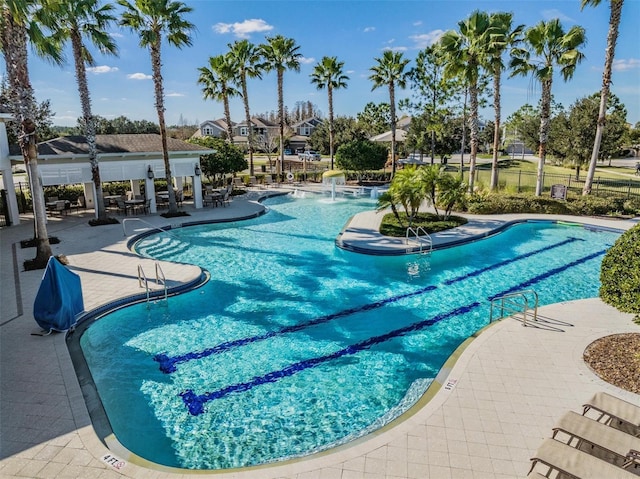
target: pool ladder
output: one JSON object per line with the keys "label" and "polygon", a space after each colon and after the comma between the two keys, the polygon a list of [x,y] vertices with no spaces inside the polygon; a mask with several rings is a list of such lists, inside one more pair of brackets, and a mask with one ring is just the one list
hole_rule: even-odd
{"label": "pool ladder", "polygon": [[[527,326],[527,319],[531,313],[533,321],[537,321],[538,297],[537,293],[533,290],[521,290],[496,297],[491,300],[490,319],[490,324],[495,319],[501,319],[507,316],[515,316],[522,314],[523,326]],[[500,308],[500,315],[494,318],[494,307]],[[533,306],[530,308],[529,300],[533,297]]]}
{"label": "pool ladder", "polygon": [[[408,246],[410,240],[414,241],[418,244],[419,248],[419,253],[423,254],[431,252],[433,245],[431,236],[429,235],[423,227],[419,227],[415,228],[409,226],[406,231],[405,238],[405,242]],[[413,248],[407,248],[406,252],[409,253],[413,252]]]}
{"label": "pool ladder", "polygon": [[[146,302],[149,303],[150,299],[150,293],[149,282],[147,278],[143,268],[140,263],[138,266],[138,279],[140,288],[144,287],[146,291]],[[164,291],[164,298],[166,302],[168,294],[167,290],[166,278],[162,269],[159,263],[155,261],[155,268],[156,284],[162,284]]]}

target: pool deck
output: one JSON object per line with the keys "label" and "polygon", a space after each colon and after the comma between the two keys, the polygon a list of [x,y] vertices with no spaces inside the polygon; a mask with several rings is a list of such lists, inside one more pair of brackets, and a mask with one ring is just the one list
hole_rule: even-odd
{"label": "pool deck", "polygon": [[[615,387],[599,379],[582,361],[583,349],[595,339],[611,334],[640,330],[628,314],[620,313],[595,298],[540,307],[540,322],[528,328],[512,317],[496,323],[465,343],[444,366],[433,386],[414,409],[387,427],[353,443],[308,458],[265,467],[218,473],[196,473],[145,467],[130,460],[125,451],[109,451],[94,432],[63,334],[33,335],[39,329],[33,318],[33,303],[43,271],[22,271],[22,261],[34,257],[34,249],[21,249],[19,241],[33,237],[32,222],[27,219],[20,226],[0,229],[0,300],[0,478],[151,478],[214,477],[219,479],[268,478],[292,479],[507,478],[526,477],[530,458],[543,439],[550,436],[552,426],[566,410],[581,411],[581,405],[596,391],[605,391],[639,405],[640,396]],[[93,211],[51,219],[48,224],[49,233],[62,241],[52,246],[54,254],[65,254],[72,269],[81,276],[86,311],[141,293],[136,268],[141,263],[148,277],[153,275],[154,261],[137,258],[128,248],[122,224],[91,228],[87,223]],[[143,217],[147,225],[133,221],[125,222],[128,235],[149,225],[164,226],[181,223],[250,217],[261,213],[264,208],[256,199],[266,191],[255,191],[244,197],[235,197],[229,206],[196,210],[186,204],[185,208],[192,216],[168,220],[155,214]],[[394,255],[407,249],[404,239],[388,239],[376,233],[382,215],[367,211],[352,218],[337,240],[347,248]],[[435,247],[489,234],[524,215],[472,216],[466,226],[433,236]],[[171,287],[198,280],[202,273],[199,267],[162,262],[162,268]],[[595,224],[616,229],[629,229],[636,222],[552,216],[525,215],[529,217]],[[125,461],[119,470],[105,459],[108,454]]]}

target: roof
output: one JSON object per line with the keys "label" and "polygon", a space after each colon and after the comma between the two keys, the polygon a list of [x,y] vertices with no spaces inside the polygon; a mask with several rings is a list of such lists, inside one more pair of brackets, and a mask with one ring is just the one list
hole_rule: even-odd
{"label": "roof", "polygon": [[[115,134],[113,135],[96,135],[96,139],[98,154],[154,153],[162,153],[161,135],[157,134]],[[88,155],[88,146],[85,136],[75,135],[55,138],[38,144],[38,156],[51,156]],[[208,148],[173,138],[167,138],[167,144],[169,152],[195,153],[209,150]],[[20,154],[16,145],[12,145],[11,154],[16,155]]]}
{"label": "roof", "polygon": [[[392,136],[391,131],[387,131],[385,132],[370,138],[371,141],[378,142],[391,142]],[[407,131],[400,129],[396,129],[395,137],[396,141],[401,142],[406,139]]]}

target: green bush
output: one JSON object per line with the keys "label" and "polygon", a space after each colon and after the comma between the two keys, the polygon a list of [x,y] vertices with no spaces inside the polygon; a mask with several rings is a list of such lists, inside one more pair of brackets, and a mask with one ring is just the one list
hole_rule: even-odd
{"label": "green bush", "polygon": [[[432,213],[418,213],[413,220],[413,225],[414,229],[420,227],[430,234],[437,232],[446,230],[460,226],[468,222],[467,218],[456,216],[450,216],[448,220],[444,220]],[[386,236],[399,237],[406,237],[408,218],[405,212],[399,212],[402,223],[398,223],[398,220],[393,213],[386,214],[383,218],[379,229],[380,233]]]}
{"label": "green bush", "polygon": [[640,317],[640,224],[636,226],[622,234],[605,255],[602,262],[600,276],[601,285],[600,290],[600,296],[604,302],[623,312],[636,314],[636,322]]}
{"label": "green bush", "polygon": [[603,197],[569,195],[566,201],[556,200],[549,197],[528,195],[488,194],[484,195],[473,195],[467,199],[466,211],[473,214],[525,213],[562,214],[585,216],[634,215],[640,214],[640,200],[611,197],[604,198]]}

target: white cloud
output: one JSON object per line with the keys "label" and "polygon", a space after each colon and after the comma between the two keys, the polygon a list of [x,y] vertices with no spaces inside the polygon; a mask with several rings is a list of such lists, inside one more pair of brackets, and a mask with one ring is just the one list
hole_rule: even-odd
{"label": "white cloud", "polygon": [[127,75],[128,80],[129,79],[136,80],[149,80],[153,78],[151,77],[153,76],[142,73],[136,73]]}
{"label": "white cloud", "polygon": [[557,19],[568,22],[575,23],[574,19],[566,15],[559,10],[555,9],[551,9],[547,10],[542,10],[542,17],[547,21],[553,19]]}
{"label": "white cloud", "polygon": [[364,33],[368,33],[369,32],[375,31],[376,28],[372,26],[368,26],[370,27],[365,27],[363,30]]}
{"label": "white cloud", "polygon": [[114,38],[124,38],[124,35],[118,32],[110,32],[108,35]]}
{"label": "white cloud", "polygon": [[182,97],[186,96],[182,93],[173,92],[171,93],[166,94],[167,97]]}
{"label": "white cloud", "polygon": [[408,38],[415,42],[415,47],[419,49],[423,49],[436,43],[444,33],[444,31],[439,29],[423,34],[416,35],[412,35]]}
{"label": "white cloud", "polygon": [[88,71],[95,74],[99,74],[115,72],[119,70],[117,67],[111,67],[106,65],[102,65],[100,66],[92,67],[88,67],[87,70]]}
{"label": "white cloud", "polygon": [[417,21],[413,23],[413,26],[419,26],[423,24],[423,22],[421,21]]}
{"label": "white cloud", "polygon": [[301,64],[310,64],[316,61],[314,57],[308,57],[310,58],[305,57],[301,57],[299,60]]}
{"label": "white cloud", "polygon": [[254,33],[271,31],[274,27],[268,24],[263,19],[249,19],[242,22],[230,23],[217,23],[212,27],[215,32],[221,34],[232,33],[239,38],[249,38],[250,34]]}
{"label": "white cloud", "polygon": [[355,73],[355,70],[347,70],[346,72],[347,74],[351,74]]}
{"label": "white cloud", "polygon": [[627,71],[638,68],[640,67],[640,59],[626,59],[614,60],[612,67],[614,71]]}
{"label": "white cloud", "polygon": [[399,52],[403,52],[408,50],[408,48],[403,46],[398,46],[394,47],[387,47],[383,48],[383,50],[387,50]]}

